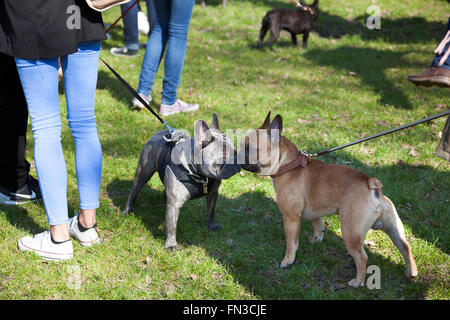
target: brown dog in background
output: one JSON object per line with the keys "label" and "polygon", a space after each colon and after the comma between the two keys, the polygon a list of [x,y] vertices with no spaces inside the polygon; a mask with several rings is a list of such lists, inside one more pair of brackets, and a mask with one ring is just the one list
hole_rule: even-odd
{"label": "brown dog in background", "polygon": [[354,259],[357,270],[356,276],[348,284],[353,287],[359,287],[364,285],[368,257],[363,247],[365,236],[369,229],[380,229],[387,234],[403,256],[406,266],[405,276],[414,278],[418,273],[409,243],[406,239],[403,225],[391,200],[382,194],[382,185],[377,178],[367,176],[362,172],[346,166],[325,163],[319,160],[312,160],[305,158],[299,158],[299,151],[296,146],[281,134],[283,128],[281,115],[277,115],[270,123],[270,111],[261,128],[248,134],[242,143],[239,157],[246,160],[242,168],[249,171],[271,176],[276,194],[276,201],[283,215],[284,227],[286,239],[286,254],[280,266],[284,268],[294,263],[298,242],[301,217],[312,221],[313,233],[312,242],[318,242],[323,240],[324,232],[324,225],[322,217],[338,213],[340,217],[342,236],[347,251]]}

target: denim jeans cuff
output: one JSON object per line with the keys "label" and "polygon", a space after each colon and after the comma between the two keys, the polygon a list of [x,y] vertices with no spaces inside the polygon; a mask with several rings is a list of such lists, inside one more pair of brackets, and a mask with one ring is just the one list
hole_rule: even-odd
{"label": "denim jeans cuff", "polygon": [[132,50],[138,50],[139,48],[139,43],[131,43],[129,44],[125,44],[125,47],[127,47],[127,49]]}
{"label": "denim jeans cuff", "polygon": [[52,219],[50,218],[49,217],[48,222],[50,226],[59,225],[63,225],[69,222],[69,218],[67,217],[68,218],[64,218]]}
{"label": "denim jeans cuff", "polygon": [[91,210],[99,208],[99,202],[95,203],[89,204],[81,204],[79,205],[80,209],[85,210]]}

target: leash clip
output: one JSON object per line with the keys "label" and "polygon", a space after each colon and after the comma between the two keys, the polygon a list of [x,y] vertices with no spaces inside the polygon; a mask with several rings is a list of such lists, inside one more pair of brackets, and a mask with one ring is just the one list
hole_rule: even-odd
{"label": "leash clip", "polygon": [[205,178],[207,179],[203,181],[203,193],[206,194],[208,193],[208,178]]}
{"label": "leash clip", "polygon": [[309,153],[306,151],[302,150],[298,153],[300,153],[300,156],[304,156],[308,158],[308,159],[313,155]]}

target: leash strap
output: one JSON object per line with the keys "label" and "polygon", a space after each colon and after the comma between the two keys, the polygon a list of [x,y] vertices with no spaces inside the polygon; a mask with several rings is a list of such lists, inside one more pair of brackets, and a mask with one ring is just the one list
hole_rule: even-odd
{"label": "leash strap", "polygon": [[284,166],[280,168],[279,172],[270,177],[274,178],[278,177],[298,167],[305,168],[309,163],[311,158],[326,154],[357,144],[385,135],[408,128],[419,124],[425,122],[450,114],[450,110],[445,111],[445,112],[438,114],[395,128],[372,136],[356,141],[337,147],[332,148],[324,150],[314,154],[310,154],[305,151],[299,151],[299,157]]}
{"label": "leash strap", "polygon": [[101,58],[100,59],[110,70],[118,79],[130,92],[133,96],[137,99],[155,116],[169,131],[171,135],[172,135],[175,130],[175,128],[173,128],[166,123],[148,104],[119,74],[108,64]]}
{"label": "leash strap", "polygon": [[310,157],[315,157],[327,154],[347,147],[364,142],[370,140],[374,139],[378,137],[382,136],[398,131],[432,120],[441,117],[445,116],[450,114],[450,110],[428,117],[408,124],[406,124],[401,126],[369,137],[352,142],[344,145],[324,150],[321,151],[317,153],[310,155]]}

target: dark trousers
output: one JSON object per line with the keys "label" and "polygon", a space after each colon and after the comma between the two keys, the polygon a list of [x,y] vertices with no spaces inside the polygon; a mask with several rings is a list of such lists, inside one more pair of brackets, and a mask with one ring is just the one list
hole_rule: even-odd
{"label": "dark trousers", "polygon": [[442,138],[435,153],[435,155],[440,157],[448,161],[450,161],[450,116],[449,116],[445,125]]}
{"label": "dark trousers", "polygon": [[0,186],[14,192],[26,184],[30,167],[30,165],[25,158],[26,136],[28,115],[27,106],[18,74],[14,58],[0,52]]}

